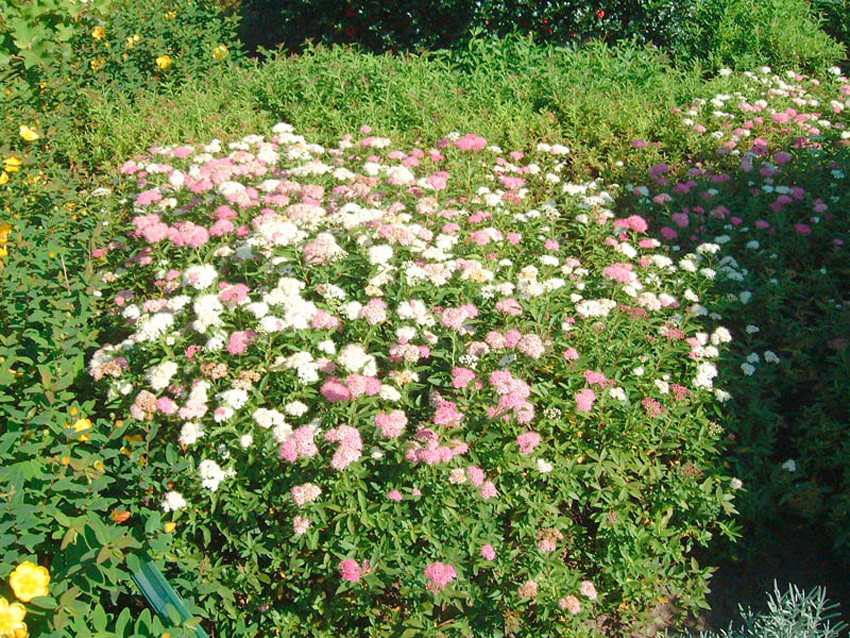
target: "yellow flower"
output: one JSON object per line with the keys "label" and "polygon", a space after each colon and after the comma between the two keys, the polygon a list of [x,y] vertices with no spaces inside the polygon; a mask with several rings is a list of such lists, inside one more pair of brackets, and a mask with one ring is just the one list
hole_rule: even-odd
{"label": "yellow flower", "polygon": [[166,20],[167,19],[172,19],[176,18],[177,12],[175,11],[170,11],[165,13]]}
{"label": "yellow flower", "polygon": [[5,167],[5,171],[11,173],[19,171],[21,164],[21,159],[14,157],[9,157],[4,160]]}
{"label": "yellow flower", "polygon": [[[87,418],[79,419],[71,426],[74,431],[80,432],[88,430],[92,428],[92,422]],[[86,433],[77,438],[78,441],[83,442],[90,440],[90,434]]]}
{"label": "yellow flower", "polygon": [[27,561],[20,564],[9,577],[9,583],[14,592],[16,597],[23,602],[29,602],[34,598],[48,595],[48,586],[50,579],[49,571],[44,567],[33,564],[32,562]]}
{"label": "yellow flower", "polygon": [[127,40],[127,44],[128,48],[132,48],[140,41],[141,37],[138,33],[128,37]]}
{"label": "yellow flower", "polygon": [[156,64],[160,69],[165,70],[171,66],[173,62],[172,58],[168,54],[156,57]]}
{"label": "yellow flower", "polygon": [[106,38],[106,30],[102,26],[98,26],[93,29],[92,33],[92,37],[98,40],[102,40]]}
{"label": "yellow flower", "polygon": [[101,57],[97,59],[91,60],[90,64],[92,69],[96,71],[105,67],[106,61],[104,57]]}
{"label": "yellow flower", "polygon": [[6,222],[2,222],[0,225],[0,244],[4,244],[7,242],[12,230],[10,225]]}
{"label": "yellow flower", "polygon": [[164,525],[164,529],[166,533],[171,533],[175,530],[177,526],[175,522],[166,522]]}
{"label": "yellow flower", "polygon": [[213,57],[216,59],[222,60],[226,58],[229,54],[229,50],[226,45],[222,44],[214,48]]}
{"label": "yellow flower", "polygon": [[9,177],[7,173],[5,171],[1,171],[3,172],[0,172],[0,186],[5,185],[8,181]]}
{"label": "yellow flower", "polygon": [[16,602],[11,604],[4,598],[0,596],[0,637],[7,638],[27,638],[28,634],[27,628],[23,620],[26,615],[26,610],[22,604]]}
{"label": "yellow flower", "polygon": [[37,140],[40,138],[40,134],[36,132],[35,128],[24,125],[20,125],[20,134],[23,139],[28,142],[32,142]]}

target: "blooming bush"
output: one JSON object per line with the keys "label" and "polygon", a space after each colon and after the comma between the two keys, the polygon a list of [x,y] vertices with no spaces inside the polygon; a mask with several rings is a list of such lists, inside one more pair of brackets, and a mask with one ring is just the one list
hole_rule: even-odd
{"label": "blooming bush", "polygon": [[726,329],[704,330],[701,302],[719,265],[709,248],[676,259],[649,234],[642,216],[615,216],[611,196],[597,183],[572,184],[562,176],[570,148],[542,143],[530,151],[505,151],[472,134],[451,134],[430,148],[397,149],[367,127],[330,149],[311,143],[281,123],[270,138],[254,134],[234,143],[158,147],[121,167],[130,181],[118,204],[130,213],[126,233],[95,249],[109,293],[114,337],[92,356],[88,370],[137,444],[116,471],[146,465],[130,508],[158,507],[178,525],[173,550],[182,586],[193,593],[223,636],[235,618],[249,618],[263,635],[273,628],[324,635],[401,627],[430,631],[438,625],[464,631],[593,633],[598,624],[631,626],[661,598],[673,597],[686,609],[702,603],[709,570],[697,565],[692,552],[717,533],[734,534],[727,521],[736,483],[718,467],[723,429],[708,418],[720,396],[715,361],[729,338]]}
{"label": "blooming bush", "polygon": [[[747,520],[760,525],[789,514],[826,523],[842,556],[850,556],[850,475],[848,471],[846,396],[849,391],[847,289],[850,266],[845,210],[848,203],[850,81],[834,67],[825,82],[790,72],[780,76],[764,68],[743,74],[749,84],[741,91],[697,100],[678,112],[682,135],[703,138],[716,150],[680,166],[656,164],[643,184],[630,184],[621,200],[628,211],[656,220],[661,235],[674,251],[710,250],[720,266],[708,274],[714,279],[713,314],[706,308],[705,314],[729,328],[733,340],[722,367],[738,378],[727,407],[737,475],[745,479],[749,490],[741,505]],[[643,153],[644,141],[637,141],[634,153]]]}

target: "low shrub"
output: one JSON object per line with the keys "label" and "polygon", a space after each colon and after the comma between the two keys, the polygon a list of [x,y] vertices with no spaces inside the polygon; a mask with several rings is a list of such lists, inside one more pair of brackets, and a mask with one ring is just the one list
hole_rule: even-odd
{"label": "low shrub", "polygon": [[850,133],[846,114],[850,104],[850,82],[836,73],[826,83],[789,72],[781,77],[767,70],[745,74],[751,84],[740,93],[719,93],[708,99],[698,99],[679,112],[681,134],[709,138],[717,151],[675,167],[658,164],[632,191],[627,209],[657,223],[670,245],[685,251],[712,239],[721,249],[723,267],[716,274],[717,311],[735,336],[725,365],[740,377],[726,410],[734,443],[730,447],[736,474],[748,481],[748,491],[739,501],[744,518],[757,528],[789,515],[825,524],[844,560],[850,560],[848,537],[848,427],[844,398],[850,390],[848,359],[848,302],[845,282],[850,275],[847,226],[843,212],[848,202],[847,176],[850,171]]}
{"label": "low shrub", "polygon": [[[571,184],[561,177],[570,149],[557,144],[509,153],[474,135],[451,135],[432,147],[396,149],[367,129],[328,148],[309,143],[281,124],[270,140],[255,134],[235,143],[161,147],[121,168],[135,179],[120,195],[129,233],[95,252],[106,262],[116,336],[91,359],[90,369],[112,409],[145,444],[111,467],[119,475],[144,456],[146,470],[128,499],[134,516],[156,506],[177,524],[173,576],[198,602],[219,635],[233,635],[233,618],[244,618],[261,636],[279,630],[315,636],[394,631],[589,635],[638,623],[661,598],[674,598],[687,610],[703,603],[709,571],[693,561],[693,552],[716,534],[735,535],[729,521],[735,484],[719,469],[722,429],[711,421],[717,347],[688,358],[701,323],[686,309],[712,283],[699,273],[682,269],[648,237],[641,217],[614,220],[609,196],[595,184]],[[712,265],[712,256],[696,254],[684,261]]]}

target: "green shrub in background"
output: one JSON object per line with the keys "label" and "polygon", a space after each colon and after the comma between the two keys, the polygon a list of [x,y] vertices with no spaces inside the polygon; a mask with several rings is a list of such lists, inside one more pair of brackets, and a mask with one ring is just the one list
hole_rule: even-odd
{"label": "green shrub in background", "polygon": [[372,51],[433,49],[453,46],[466,41],[475,34],[502,36],[515,32],[533,35],[537,41],[565,44],[598,37],[610,41],[635,38],[644,43],[666,44],[680,27],[688,4],[671,0],[595,0],[588,2],[573,0],[482,0],[439,0],[384,3],[377,0],[333,0],[322,2],[299,0],[292,2],[257,0],[243,0],[241,6],[246,17],[243,33],[248,45],[271,47],[282,44],[289,50],[300,50],[308,39],[316,43],[356,43]]}
{"label": "green shrub in background", "polygon": [[824,18],[821,28],[828,34],[839,42],[843,43],[846,47],[850,47],[850,0],[813,0],[812,5]]}
{"label": "green shrub in background", "polygon": [[673,54],[681,62],[689,64],[701,63],[714,71],[724,67],[747,69],[766,64],[778,68],[822,71],[844,57],[845,48],[821,30],[823,20],[806,0],[696,0],[686,22],[686,26],[672,42]]}
{"label": "green shrub in background", "polygon": [[[387,3],[365,0],[347,0],[279,2],[260,0],[244,0],[240,5],[245,17],[243,37],[250,48],[283,46],[290,51],[301,51],[308,40],[315,44],[354,43],[372,51],[463,48],[472,37],[504,36],[513,33],[533,36],[536,41],[564,45],[598,38],[610,43],[625,40],[657,45],[675,59],[689,65],[700,63],[714,70],[726,66],[749,68],[757,64],[769,64],[778,68],[823,69],[843,57],[843,48],[821,30],[820,15],[804,0],[624,0],[581,2],[574,0],[479,0],[440,0],[432,2]],[[823,0],[815,7],[838,21],[832,32],[839,40],[846,35],[848,17],[841,15],[841,0]]]}

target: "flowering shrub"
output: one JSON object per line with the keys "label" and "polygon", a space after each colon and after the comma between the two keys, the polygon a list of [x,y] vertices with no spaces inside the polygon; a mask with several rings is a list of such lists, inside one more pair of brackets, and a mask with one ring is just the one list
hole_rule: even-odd
{"label": "flowering shrub", "polygon": [[93,355],[88,369],[131,435],[144,441],[125,462],[146,464],[135,502],[158,507],[178,525],[174,556],[189,588],[222,633],[234,617],[250,618],[264,634],[275,628],[326,635],[392,627],[508,630],[534,636],[546,631],[593,634],[593,623],[633,624],[660,598],[675,597],[685,609],[703,601],[708,571],[693,562],[693,550],[717,533],[734,533],[722,519],[731,512],[734,484],[718,466],[722,429],[707,417],[720,396],[715,362],[729,332],[703,330],[699,301],[712,284],[708,271],[719,267],[710,249],[675,259],[652,238],[642,216],[615,217],[610,196],[598,183],[571,184],[562,177],[568,147],[542,143],[530,152],[501,150],[477,135],[451,134],[431,148],[396,149],[365,126],[360,137],[347,136],[334,148],[322,148],[279,123],[269,139],[256,134],[226,145],[159,147],[121,167],[131,181],[122,201],[132,212],[126,234],[98,247],[116,337]]}
{"label": "flowering shrub", "polygon": [[[847,226],[843,213],[848,203],[847,177],[850,168],[847,110],[850,106],[850,82],[835,67],[824,82],[791,72],[781,76],[764,67],[756,73],[744,73],[749,85],[739,92],[698,99],[678,113],[681,134],[704,138],[717,150],[686,165],[656,164],[643,184],[629,186],[621,201],[632,212],[656,220],[666,241],[675,251],[712,250],[720,266],[708,274],[714,279],[713,312],[703,311],[729,328],[734,339],[724,364],[737,379],[728,412],[738,476],[744,477],[749,491],[743,501],[743,512],[752,523],[772,521],[779,512],[826,522],[842,555],[850,553],[850,475],[847,471],[847,427],[845,397],[850,390],[846,280],[850,277]],[[643,153],[644,141],[637,141],[635,153]]]}

